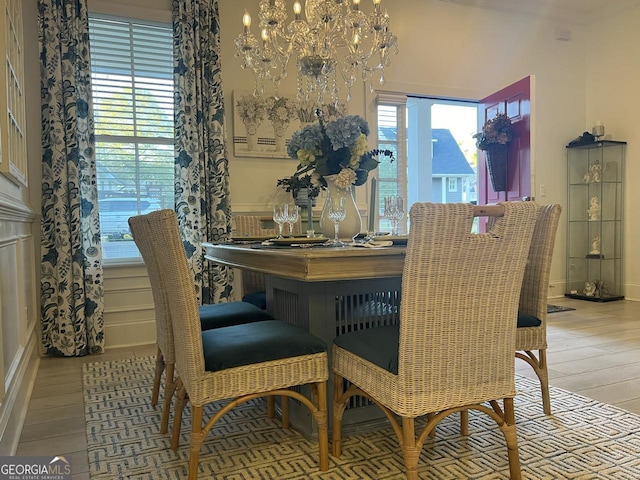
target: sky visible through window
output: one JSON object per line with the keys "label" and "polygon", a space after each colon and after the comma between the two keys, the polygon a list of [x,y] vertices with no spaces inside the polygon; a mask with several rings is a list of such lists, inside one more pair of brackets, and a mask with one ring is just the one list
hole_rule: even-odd
{"label": "sky visible through window", "polygon": [[476,133],[478,128],[477,123],[477,106],[436,104],[432,108],[432,128],[436,128],[449,129],[459,145],[463,153],[471,165],[475,170],[477,163],[477,149],[472,135]]}

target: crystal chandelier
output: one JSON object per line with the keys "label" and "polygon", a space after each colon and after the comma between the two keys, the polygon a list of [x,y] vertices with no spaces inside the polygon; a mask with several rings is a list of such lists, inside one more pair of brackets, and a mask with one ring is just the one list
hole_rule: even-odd
{"label": "crystal chandelier", "polygon": [[286,25],[287,16],[285,0],[260,0],[258,17],[260,21],[261,39],[257,39],[250,31],[251,18],[247,10],[243,16],[244,31],[236,38],[236,56],[242,60],[242,67],[251,72],[255,80],[255,94],[264,95],[266,82],[273,82],[277,94],[279,84],[287,75],[287,70],[291,56],[295,57],[297,69],[297,99],[318,104],[339,103],[342,88],[346,90],[346,101],[351,99],[351,89],[359,75],[372,91],[374,74],[379,78],[380,84],[384,84],[384,68],[390,64],[390,53],[397,53],[397,38],[389,30],[389,15],[381,10],[381,0],[373,0],[373,12],[367,13],[360,10],[360,0],[306,0],[303,18],[301,2],[296,0],[293,6],[294,19]]}

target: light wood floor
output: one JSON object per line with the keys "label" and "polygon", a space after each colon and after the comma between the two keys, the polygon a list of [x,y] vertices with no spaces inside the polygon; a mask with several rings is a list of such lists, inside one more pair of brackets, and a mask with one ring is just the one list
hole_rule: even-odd
{"label": "light wood floor", "polygon": [[[575,307],[575,311],[553,313],[548,316],[548,358],[552,385],[640,414],[640,302],[621,301],[606,303],[599,303],[561,298],[550,303]],[[82,363],[155,355],[155,345],[138,347],[112,350],[98,357],[70,358],[42,358],[18,450],[16,455],[72,455],[73,479],[89,479],[81,375]],[[517,361],[517,373],[529,376],[534,375],[524,362]]]}

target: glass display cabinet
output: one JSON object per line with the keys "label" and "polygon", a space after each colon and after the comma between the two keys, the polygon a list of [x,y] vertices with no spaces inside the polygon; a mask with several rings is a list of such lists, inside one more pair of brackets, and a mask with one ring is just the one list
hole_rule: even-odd
{"label": "glass display cabinet", "polygon": [[580,145],[567,145],[568,172],[567,267],[567,297],[601,302],[623,299],[623,209],[624,205],[623,186],[626,142],[603,140]]}

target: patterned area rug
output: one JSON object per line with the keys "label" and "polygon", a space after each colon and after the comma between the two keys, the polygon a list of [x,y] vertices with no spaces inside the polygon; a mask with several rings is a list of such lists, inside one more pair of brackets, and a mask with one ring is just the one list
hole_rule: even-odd
{"label": "patterned area rug", "polygon": [[[542,412],[538,383],[518,376],[516,404],[520,458],[524,479],[603,479],[619,480],[640,478],[640,416],[555,388],[551,390],[553,416],[545,416]],[[330,471],[320,473],[317,468],[317,445],[292,431],[283,430],[277,421],[266,418],[264,400],[259,400],[234,409],[209,434],[201,450],[199,479],[258,480],[348,479],[361,480],[403,479],[403,464],[397,440],[390,427],[370,434],[345,436],[341,459],[330,457]],[[183,420],[181,446],[176,452],[169,449],[170,435],[159,435],[160,408],[151,407],[149,402],[153,373],[153,358],[86,364],[83,374],[89,461],[91,479],[186,479],[190,420],[187,409]],[[509,479],[506,449],[503,438],[495,424],[482,415],[470,412],[469,438],[459,436],[458,415],[450,416],[438,425],[436,437],[427,441],[421,455],[419,473],[420,479]]]}

